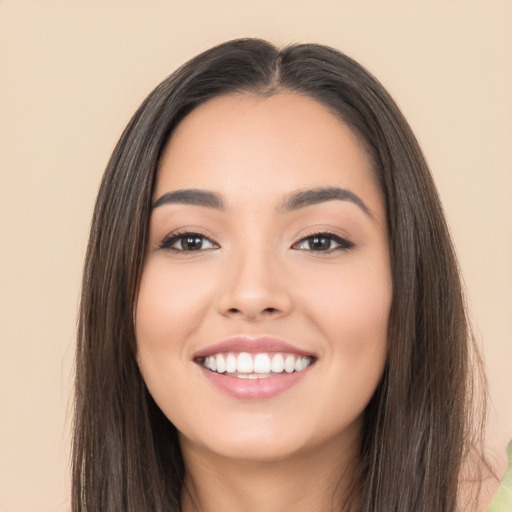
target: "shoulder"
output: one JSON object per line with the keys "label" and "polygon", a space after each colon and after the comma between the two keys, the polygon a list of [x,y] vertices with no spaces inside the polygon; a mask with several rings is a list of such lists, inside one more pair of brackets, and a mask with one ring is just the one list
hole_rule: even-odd
{"label": "shoulder", "polygon": [[[507,453],[509,460],[507,469],[507,459],[503,449],[498,452],[485,450],[473,445],[463,463],[459,477],[459,494],[457,512],[512,512],[512,506],[508,504],[512,494],[510,483],[512,468],[511,460],[512,456],[512,440],[508,444]],[[500,476],[505,475],[500,483]]]}
{"label": "shoulder", "polygon": [[507,450],[508,464],[505,474],[501,481],[498,489],[491,503],[486,510],[486,512],[512,512],[512,439],[508,444]]}

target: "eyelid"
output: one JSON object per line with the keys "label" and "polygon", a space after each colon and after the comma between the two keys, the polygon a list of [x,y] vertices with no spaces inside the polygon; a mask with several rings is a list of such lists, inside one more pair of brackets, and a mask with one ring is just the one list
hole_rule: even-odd
{"label": "eyelid", "polygon": [[296,241],[292,246],[292,249],[302,242],[307,240],[316,236],[318,237],[322,236],[330,239],[337,243],[338,247],[331,249],[323,251],[314,251],[311,249],[295,249],[298,250],[302,250],[321,253],[328,254],[338,251],[346,251],[351,249],[356,245],[350,239],[347,235],[341,235],[340,233],[327,229],[318,229],[314,231],[309,233],[305,232],[301,233]]}
{"label": "eyelid", "polygon": [[[158,249],[170,251],[177,253],[198,253],[212,250],[220,247],[218,243],[214,241],[211,237],[203,233],[200,229],[196,228],[187,228],[185,229],[181,228],[166,235],[158,245]],[[187,236],[194,236],[199,237],[210,242],[210,243],[216,247],[206,249],[202,249],[194,251],[187,251],[182,249],[178,249],[171,247],[172,244],[181,238],[185,238]]]}

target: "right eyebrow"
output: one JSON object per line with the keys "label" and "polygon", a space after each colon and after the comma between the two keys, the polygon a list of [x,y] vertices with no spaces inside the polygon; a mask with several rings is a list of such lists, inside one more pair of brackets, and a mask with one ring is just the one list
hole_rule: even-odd
{"label": "right eyebrow", "polygon": [[165,204],[186,204],[207,207],[223,211],[225,208],[224,202],[219,194],[213,192],[195,189],[183,189],[165,193],[154,202],[152,206],[153,209],[157,208]]}
{"label": "right eyebrow", "polygon": [[288,196],[278,210],[287,212],[292,211],[312,205],[334,200],[347,201],[351,202],[357,206],[367,215],[371,218],[375,219],[374,215],[361,198],[349,190],[336,187],[323,187],[307,190],[300,190]]}

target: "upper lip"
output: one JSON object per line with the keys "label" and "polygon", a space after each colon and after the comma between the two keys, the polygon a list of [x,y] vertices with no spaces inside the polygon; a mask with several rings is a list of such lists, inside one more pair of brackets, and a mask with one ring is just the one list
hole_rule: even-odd
{"label": "upper lip", "polygon": [[222,341],[200,350],[194,354],[194,359],[200,359],[214,354],[234,352],[235,353],[244,352],[256,354],[257,353],[289,353],[304,356],[314,357],[313,353],[304,350],[282,340],[268,336],[255,338],[251,337],[237,336]]}

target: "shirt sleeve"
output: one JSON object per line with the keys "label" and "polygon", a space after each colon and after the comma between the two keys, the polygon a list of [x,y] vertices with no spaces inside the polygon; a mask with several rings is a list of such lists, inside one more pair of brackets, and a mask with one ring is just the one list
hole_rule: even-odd
{"label": "shirt sleeve", "polygon": [[508,467],[499,487],[498,491],[491,505],[487,508],[486,512],[512,512],[512,439],[508,444],[507,449],[508,463]]}

